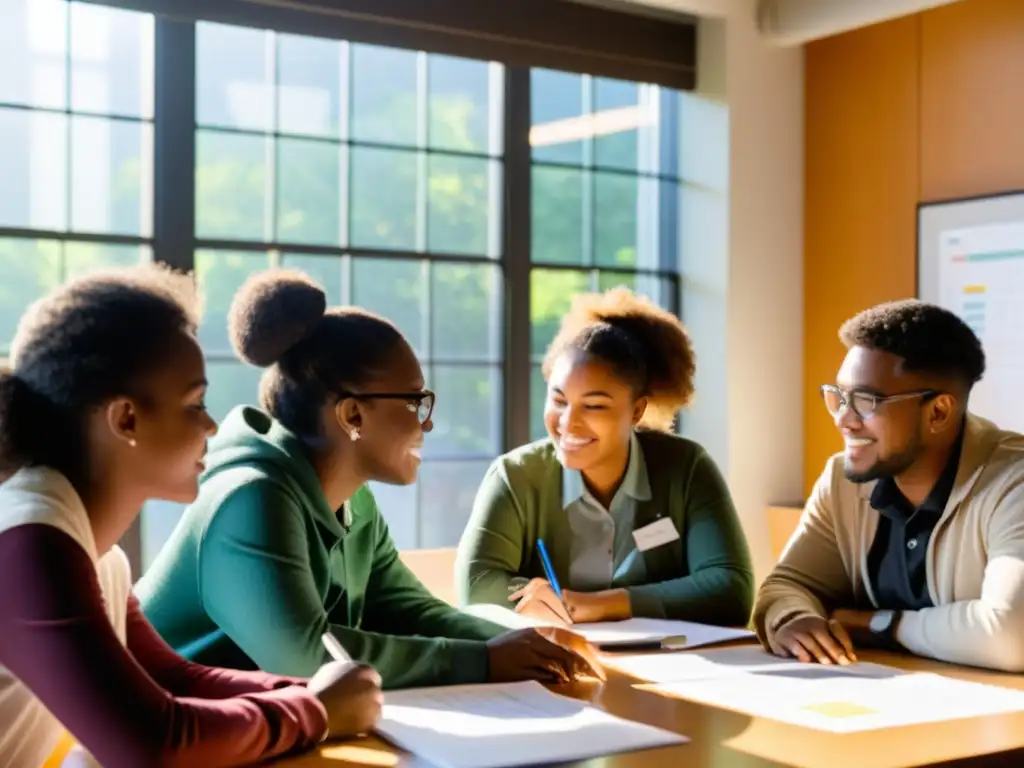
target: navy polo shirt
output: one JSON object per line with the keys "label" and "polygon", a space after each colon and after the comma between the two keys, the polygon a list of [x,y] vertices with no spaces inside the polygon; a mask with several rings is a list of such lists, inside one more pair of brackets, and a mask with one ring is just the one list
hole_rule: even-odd
{"label": "navy polo shirt", "polygon": [[893,478],[884,478],[877,483],[870,498],[870,505],[880,513],[877,531],[868,556],[868,572],[878,606],[883,609],[912,611],[932,607],[933,603],[928,591],[926,573],[926,554],[931,534],[942,515],[954,486],[960,458],[963,436],[963,428],[942,473],[923,503],[915,509],[902,493]]}

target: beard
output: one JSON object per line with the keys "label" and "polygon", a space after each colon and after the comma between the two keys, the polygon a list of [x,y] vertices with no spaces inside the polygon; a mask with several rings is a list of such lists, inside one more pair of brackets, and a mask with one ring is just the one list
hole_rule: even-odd
{"label": "beard", "polygon": [[905,472],[916,462],[923,452],[923,446],[921,438],[918,434],[910,445],[900,452],[879,460],[865,470],[855,471],[848,464],[844,464],[844,476],[851,482],[861,484],[887,478],[895,477]]}

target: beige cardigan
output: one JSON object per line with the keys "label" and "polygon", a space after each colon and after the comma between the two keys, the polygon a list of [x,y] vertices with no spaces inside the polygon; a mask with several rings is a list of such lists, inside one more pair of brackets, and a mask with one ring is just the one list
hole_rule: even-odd
{"label": "beige cardigan", "polygon": [[[928,545],[926,563],[927,587],[935,607],[904,612],[897,631],[897,641],[912,653],[949,662],[1024,673],[1024,435],[1000,430],[987,420],[968,415],[960,463],[952,492]],[[773,640],[780,624],[807,615],[827,616],[830,610],[869,602],[879,608],[867,574],[867,557],[877,529],[878,513],[868,503],[875,483],[855,484],[844,478],[842,454],[831,457],[816,484],[797,528],[772,573],[761,586],[754,607],[754,625],[761,642],[777,653],[785,653]]]}

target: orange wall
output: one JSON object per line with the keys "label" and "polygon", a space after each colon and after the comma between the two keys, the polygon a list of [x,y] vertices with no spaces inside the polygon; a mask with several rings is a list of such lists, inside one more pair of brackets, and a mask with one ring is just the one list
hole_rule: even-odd
{"label": "orange wall", "polygon": [[914,296],[916,264],[916,206],[919,202],[1024,188],[1024,0],[963,0],[948,6],[808,44],[805,61],[805,129],[804,374],[805,488],[809,491],[829,455],[840,448],[840,440],[817,395],[818,385],[832,381],[844,354],[836,333],[843,320],[876,302]]}

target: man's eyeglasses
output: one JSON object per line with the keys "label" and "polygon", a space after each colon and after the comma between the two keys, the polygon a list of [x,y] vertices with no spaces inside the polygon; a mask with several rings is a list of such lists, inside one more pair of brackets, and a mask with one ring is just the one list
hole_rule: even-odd
{"label": "man's eyeglasses", "polygon": [[909,391],[892,395],[881,395],[855,390],[845,390],[833,385],[822,385],[820,390],[827,409],[833,417],[838,416],[844,408],[850,408],[860,419],[865,420],[871,417],[876,412],[877,408],[888,403],[916,398],[921,398],[922,404],[942,393],[935,390],[926,389]]}
{"label": "man's eyeglasses", "polygon": [[406,407],[411,412],[416,413],[421,424],[425,424],[431,417],[435,401],[435,394],[429,390],[423,390],[416,392],[355,393],[349,392],[339,393],[338,402],[347,398],[352,398],[362,400],[380,399],[391,400],[407,400]]}

